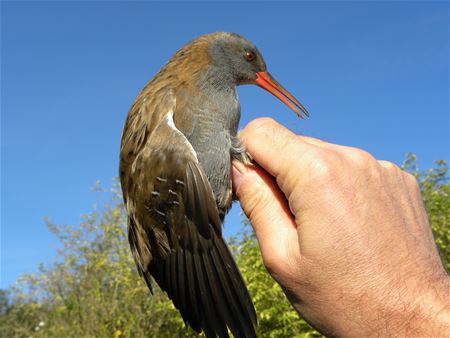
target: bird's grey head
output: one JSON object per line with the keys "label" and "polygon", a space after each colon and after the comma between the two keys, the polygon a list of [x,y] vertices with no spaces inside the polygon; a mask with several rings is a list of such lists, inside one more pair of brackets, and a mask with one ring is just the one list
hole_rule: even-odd
{"label": "bird's grey head", "polygon": [[265,61],[255,45],[243,37],[234,33],[218,32],[204,35],[190,42],[177,52],[165,67],[175,67],[172,71],[179,72],[179,78],[185,77],[183,82],[189,83],[193,78],[199,89],[213,90],[221,90],[226,93],[234,90],[236,85],[249,84],[254,84],[270,92],[288,106],[301,118],[309,115],[304,107],[268,73]]}
{"label": "bird's grey head", "polygon": [[266,64],[261,54],[254,44],[238,34],[232,33],[219,32],[210,34],[209,49],[211,60],[211,64],[221,70],[225,76],[231,76],[236,85],[247,84],[254,84],[257,78],[257,72],[266,72]]}

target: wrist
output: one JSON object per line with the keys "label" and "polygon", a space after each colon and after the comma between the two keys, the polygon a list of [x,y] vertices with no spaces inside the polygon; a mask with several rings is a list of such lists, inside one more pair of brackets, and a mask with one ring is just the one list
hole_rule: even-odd
{"label": "wrist", "polygon": [[[387,287],[382,291],[373,292],[369,291],[360,297],[356,296],[351,303],[359,305],[357,311],[342,317],[343,311],[338,317],[328,328],[329,332],[333,332],[334,336],[346,337],[365,336],[363,337],[382,336],[391,337],[395,336],[412,337],[450,337],[450,277],[444,272],[440,277],[429,278],[422,283],[417,282],[413,285],[406,281]],[[351,297],[346,299],[350,301]]]}
{"label": "wrist", "polygon": [[423,296],[419,296],[414,318],[415,324],[412,328],[416,330],[415,332],[411,331],[411,335],[416,334],[416,336],[447,337],[450,335],[450,300],[449,296],[450,288],[450,277],[446,274],[427,287],[427,291],[423,293]]}
{"label": "wrist", "polygon": [[450,305],[449,300],[450,278],[446,275],[436,279],[430,280],[422,285],[417,285],[404,293],[398,293],[394,299],[392,307],[384,312],[385,323],[379,328],[381,331],[385,330],[387,335],[391,336],[395,335],[415,337],[448,337],[450,333]]}

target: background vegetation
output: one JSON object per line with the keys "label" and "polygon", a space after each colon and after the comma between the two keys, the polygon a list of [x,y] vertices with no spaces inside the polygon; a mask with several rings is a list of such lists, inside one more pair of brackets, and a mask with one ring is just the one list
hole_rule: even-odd
{"label": "background vegetation", "polygon": [[[80,224],[75,226],[64,225],[60,226],[48,222],[48,229],[59,239],[60,245],[54,265],[40,265],[37,274],[23,274],[15,285],[7,290],[0,290],[0,337],[196,337],[195,333],[185,327],[181,318],[163,292],[155,287],[153,297],[138,276],[130,254],[126,237],[125,215],[117,185],[112,190],[113,199],[111,203],[85,216]],[[258,314],[258,330],[261,337],[320,337],[290,306],[280,288],[268,275],[261,261],[257,243],[247,224],[243,220],[243,230],[241,235],[229,241],[253,298]],[[403,168],[414,174],[420,183],[423,198],[429,214],[431,224],[446,268],[450,269],[450,236],[449,232],[450,216],[450,187],[447,162],[437,160],[435,168],[424,171],[417,170],[415,155],[408,155]]]}

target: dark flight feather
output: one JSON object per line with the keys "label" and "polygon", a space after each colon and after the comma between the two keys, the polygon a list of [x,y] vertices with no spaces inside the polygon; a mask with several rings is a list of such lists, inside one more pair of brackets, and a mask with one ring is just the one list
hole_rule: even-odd
{"label": "dark flight feather", "polygon": [[[208,337],[228,337],[228,327],[235,337],[255,337],[254,328],[256,319],[251,301],[243,280],[231,255],[222,238],[220,218],[212,190],[193,149],[188,145],[185,136],[173,126],[172,116],[168,113],[148,136],[143,147],[129,168],[132,179],[127,180],[125,193],[129,215],[129,237],[130,245],[140,273],[150,287],[149,274],[153,277],[158,284],[168,295],[186,322],[197,331],[203,330]],[[172,111],[174,102],[166,101],[164,108],[168,112]],[[167,173],[166,167],[173,169]]]}

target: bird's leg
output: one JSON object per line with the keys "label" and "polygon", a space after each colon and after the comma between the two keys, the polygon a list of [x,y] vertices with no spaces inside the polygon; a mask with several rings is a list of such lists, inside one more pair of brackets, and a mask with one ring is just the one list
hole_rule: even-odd
{"label": "bird's leg", "polygon": [[237,160],[245,164],[246,165],[251,165],[253,161],[253,159],[251,155],[246,151],[245,147],[242,143],[238,134],[238,136],[232,136],[231,139],[231,156],[233,160]]}
{"label": "bird's leg", "polygon": [[[239,137],[239,135],[235,136],[231,136],[231,156],[232,160],[236,160],[241,162],[246,165],[252,165],[253,163],[253,159],[250,154],[246,151],[245,147],[242,143]],[[232,194],[232,200],[237,200],[237,198],[231,188],[231,179],[230,181],[230,191]]]}

